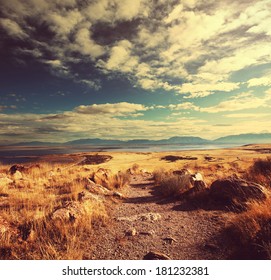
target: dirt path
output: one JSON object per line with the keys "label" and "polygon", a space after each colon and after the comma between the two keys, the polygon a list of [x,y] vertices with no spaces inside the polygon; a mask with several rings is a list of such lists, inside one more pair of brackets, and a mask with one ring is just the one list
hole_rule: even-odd
{"label": "dirt path", "polygon": [[206,211],[202,210],[184,211],[179,210],[181,201],[169,201],[155,193],[154,183],[150,174],[133,175],[129,188],[128,186],[125,194],[127,198],[116,206],[111,214],[110,224],[99,229],[91,239],[91,251],[87,252],[85,257],[89,259],[142,259],[150,251],[157,251],[167,255],[172,259],[227,259],[229,254],[220,233],[224,225],[226,213],[219,211]]}

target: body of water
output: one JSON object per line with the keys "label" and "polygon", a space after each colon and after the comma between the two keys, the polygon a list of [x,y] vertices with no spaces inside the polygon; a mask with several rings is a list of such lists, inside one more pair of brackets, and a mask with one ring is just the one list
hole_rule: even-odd
{"label": "body of water", "polygon": [[142,145],[110,146],[93,146],[89,145],[73,146],[54,146],[34,147],[4,146],[0,147],[0,162],[6,164],[20,163],[37,161],[40,157],[48,155],[81,153],[90,152],[156,152],[176,151],[195,150],[207,150],[214,149],[229,148],[239,146],[236,144],[212,144],[190,145],[181,145],[176,144],[174,145]]}

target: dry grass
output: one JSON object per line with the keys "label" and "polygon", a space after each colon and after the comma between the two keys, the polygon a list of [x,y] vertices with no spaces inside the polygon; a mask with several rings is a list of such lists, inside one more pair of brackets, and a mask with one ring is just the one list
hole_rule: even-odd
{"label": "dry grass", "polygon": [[229,221],[227,228],[232,238],[235,242],[237,258],[256,259],[271,259],[271,198],[269,195],[269,198],[262,202],[258,202],[254,201],[250,203],[249,209],[247,211],[237,215]]}
{"label": "dry grass", "polygon": [[267,157],[266,159],[256,159],[254,162],[245,174],[245,176],[248,180],[256,182],[262,185],[267,187],[271,187],[271,157]]}
{"label": "dry grass", "polygon": [[153,172],[154,179],[156,184],[158,187],[159,192],[166,196],[176,196],[186,191],[190,188],[191,188],[190,176],[180,176],[173,174],[173,171],[166,171],[162,169],[158,169]]}
{"label": "dry grass", "polygon": [[[0,166],[1,175],[0,178],[8,178],[7,183],[0,184],[0,259],[84,259],[85,241],[93,230],[93,224],[105,224],[108,217],[105,204],[104,198],[95,198],[84,201],[78,201],[78,194],[86,189],[87,179],[93,176],[94,170],[79,166],[52,165],[45,163],[38,168],[29,169],[24,172],[18,178],[14,175],[8,174],[9,166]],[[53,219],[52,216],[55,210],[65,208],[66,202],[75,203],[80,207],[80,215],[72,219]],[[124,187],[129,182],[129,177],[126,173],[120,172],[117,174],[111,174],[108,179],[107,183],[111,189]]]}

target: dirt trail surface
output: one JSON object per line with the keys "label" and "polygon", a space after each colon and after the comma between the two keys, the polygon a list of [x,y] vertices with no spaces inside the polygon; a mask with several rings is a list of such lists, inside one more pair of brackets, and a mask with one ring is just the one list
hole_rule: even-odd
{"label": "dirt trail surface", "polygon": [[229,255],[224,241],[221,232],[225,224],[225,220],[227,213],[220,211],[188,210],[180,210],[180,201],[170,201],[156,194],[154,183],[150,174],[147,173],[133,176],[129,186],[125,190],[125,199],[114,207],[110,215],[110,220],[109,224],[99,229],[91,239],[91,250],[84,256],[89,259],[142,259],[149,251],[156,251],[167,255],[171,259],[227,259]]}

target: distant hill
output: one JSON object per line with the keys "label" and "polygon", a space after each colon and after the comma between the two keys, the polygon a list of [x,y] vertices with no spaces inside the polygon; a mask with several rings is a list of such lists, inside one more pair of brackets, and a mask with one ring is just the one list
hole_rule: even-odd
{"label": "distant hill", "polygon": [[251,133],[249,134],[231,135],[219,138],[215,140],[209,140],[198,137],[188,136],[180,136],[172,137],[168,139],[155,140],[141,139],[137,139],[125,141],[121,140],[101,139],[97,138],[83,139],[79,139],[62,143],[46,142],[35,141],[29,142],[22,142],[10,145],[8,146],[61,146],[65,145],[72,146],[88,145],[101,146],[117,146],[146,145],[188,145],[221,144],[241,144],[239,145],[248,144],[267,143],[271,143],[271,133],[255,134]]}
{"label": "distant hill", "polygon": [[123,143],[123,141],[119,140],[109,140],[103,139],[96,138],[92,139],[80,139],[67,142],[66,142],[62,144],[69,145],[118,145]]}
{"label": "distant hill", "polygon": [[198,137],[193,137],[185,136],[181,137],[177,136],[176,137],[172,137],[168,139],[164,139],[156,141],[157,144],[207,144],[211,142],[212,141],[208,140]]}
{"label": "distant hill", "polygon": [[241,144],[248,144],[267,143],[271,143],[271,133],[256,134],[250,133],[252,134],[245,134],[235,135],[231,135],[219,138],[213,141],[215,143],[222,143]]}
{"label": "distant hill", "polygon": [[52,146],[63,145],[62,143],[56,142],[48,142],[36,141],[33,141],[29,142],[21,142],[8,145],[9,146]]}

